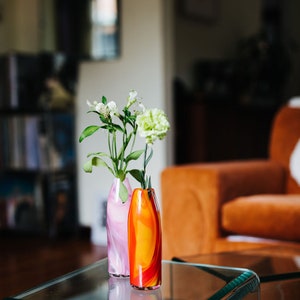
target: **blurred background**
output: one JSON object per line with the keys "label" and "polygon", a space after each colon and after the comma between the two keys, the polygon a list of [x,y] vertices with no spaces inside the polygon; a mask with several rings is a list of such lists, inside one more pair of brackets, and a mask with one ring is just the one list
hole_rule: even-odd
{"label": "blurred background", "polygon": [[[96,100],[104,94],[111,100],[124,101],[131,87],[138,90],[148,106],[156,106],[166,110],[172,125],[171,131],[166,141],[157,145],[151,167],[153,182],[159,191],[161,170],[169,164],[251,158],[265,158],[268,154],[268,139],[274,113],[290,98],[299,94],[300,58],[299,46],[300,40],[299,1],[267,0],[240,1],[236,0],[155,0],[151,1],[143,0],[0,0],[0,118],[0,185],[0,205],[5,208],[2,214],[0,228],[36,229],[38,224],[51,236],[76,231],[79,226],[98,226],[94,207],[103,208],[112,179],[101,170],[97,170],[92,174],[86,174],[81,170],[87,154],[100,146],[91,141],[78,146],[78,137],[83,128],[92,122],[87,116],[86,100]],[[22,211],[28,211],[21,217],[12,219],[22,202]],[[29,227],[25,221],[32,214],[36,217]],[[32,180],[27,183],[29,174]]]}

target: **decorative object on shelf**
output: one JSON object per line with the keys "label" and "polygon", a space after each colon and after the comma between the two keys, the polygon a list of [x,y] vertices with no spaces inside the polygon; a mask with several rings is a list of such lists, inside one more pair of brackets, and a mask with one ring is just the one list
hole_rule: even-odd
{"label": "decorative object on shelf", "polygon": [[[138,115],[144,113],[144,107],[137,95],[137,91],[130,91],[126,106],[119,112],[116,103],[112,101],[108,102],[104,95],[101,102],[95,101],[92,105],[88,100],[89,111],[97,114],[102,125],[92,125],[85,128],[79,138],[80,143],[87,137],[102,129],[107,132],[107,138],[109,153],[100,152],[87,154],[89,159],[85,164],[83,169],[87,172],[92,172],[93,166],[104,166],[112,173],[115,179],[108,198],[107,209],[107,219],[106,223],[107,227],[108,259],[109,273],[113,276],[129,276],[128,265],[128,245],[127,222],[128,210],[131,197],[131,188],[127,176],[129,163],[133,160],[137,160],[145,150],[138,150],[134,151],[134,147],[136,139],[137,129],[136,119]],[[118,212],[123,211],[121,216]],[[122,228],[122,233],[119,229]]]}
{"label": "decorative object on shelf", "polygon": [[128,243],[129,253],[130,275],[130,284],[137,289],[156,289],[160,287],[161,283],[161,268],[162,242],[160,214],[156,198],[155,191],[151,186],[151,177],[147,175],[146,168],[153,154],[152,144],[158,139],[163,139],[169,129],[170,125],[164,112],[158,109],[148,109],[142,114],[137,116],[136,122],[140,136],[146,138],[146,144],[144,154],[143,170],[134,170],[130,171],[131,175],[141,184],[141,188],[134,189],[131,201],[128,217]]}

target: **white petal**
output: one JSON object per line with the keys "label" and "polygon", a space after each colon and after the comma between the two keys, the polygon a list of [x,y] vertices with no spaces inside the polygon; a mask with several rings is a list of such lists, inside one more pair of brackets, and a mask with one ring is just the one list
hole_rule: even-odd
{"label": "white petal", "polygon": [[290,169],[291,175],[297,183],[299,186],[300,184],[300,139],[299,139],[291,155],[290,160]]}
{"label": "white petal", "polygon": [[136,98],[137,96],[137,91],[133,90],[132,89],[129,93],[129,97],[131,101],[132,100]]}

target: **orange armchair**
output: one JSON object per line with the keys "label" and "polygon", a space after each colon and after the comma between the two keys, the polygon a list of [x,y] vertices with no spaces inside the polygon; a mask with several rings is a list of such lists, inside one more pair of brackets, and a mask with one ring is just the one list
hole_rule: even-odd
{"label": "orange armchair", "polygon": [[163,258],[169,259],[175,256],[184,256],[205,253],[236,250],[264,246],[268,244],[300,245],[300,186],[292,176],[290,172],[290,158],[300,137],[300,108],[285,106],[280,109],[275,117],[271,133],[269,151],[269,159],[211,163],[202,163],[168,167],[161,173],[163,246]]}

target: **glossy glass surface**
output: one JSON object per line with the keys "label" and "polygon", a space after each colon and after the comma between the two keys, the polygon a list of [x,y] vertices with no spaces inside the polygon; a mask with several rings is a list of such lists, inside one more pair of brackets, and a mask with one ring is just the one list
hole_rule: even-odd
{"label": "glossy glass surface", "polygon": [[141,291],[130,287],[129,278],[122,278],[110,277],[107,270],[107,259],[103,259],[93,264],[60,277],[28,291],[10,298],[11,299],[24,299],[28,300],[43,299],[106,299],[114,300],[121,299],[153,299],[157,300],[168,299],[226,299],[231,296],[231,299],[258,299],[259,279],[255,273],[246,269],[239,269],[196,264],[182,263],[167,261],[163,261],[162,266],[162,284],[160,288],[152,291]]}
{"label": "glossy glass surface", "polygon": [[259,276],[261,284],[260,285],[260,289],[261,299],[280,299],[289,300],[300,299],[300,247],[269,246],[260,248],[246,250],[242,251],[218,253],[177,258],[177,260],[186,261],[193,263],[206,264],[210,264],[222,266],[226,266],[251,269]]}
{"label": "glossy glass surface", "polygon": [[299,248],[272,246],[265,247],[240,251],[208,254],[176,258],[173,260],[195,263],[216,265],[250,269],[257,273],[261,282],[265,282],[284,279],[300,278],[300,246]]}

